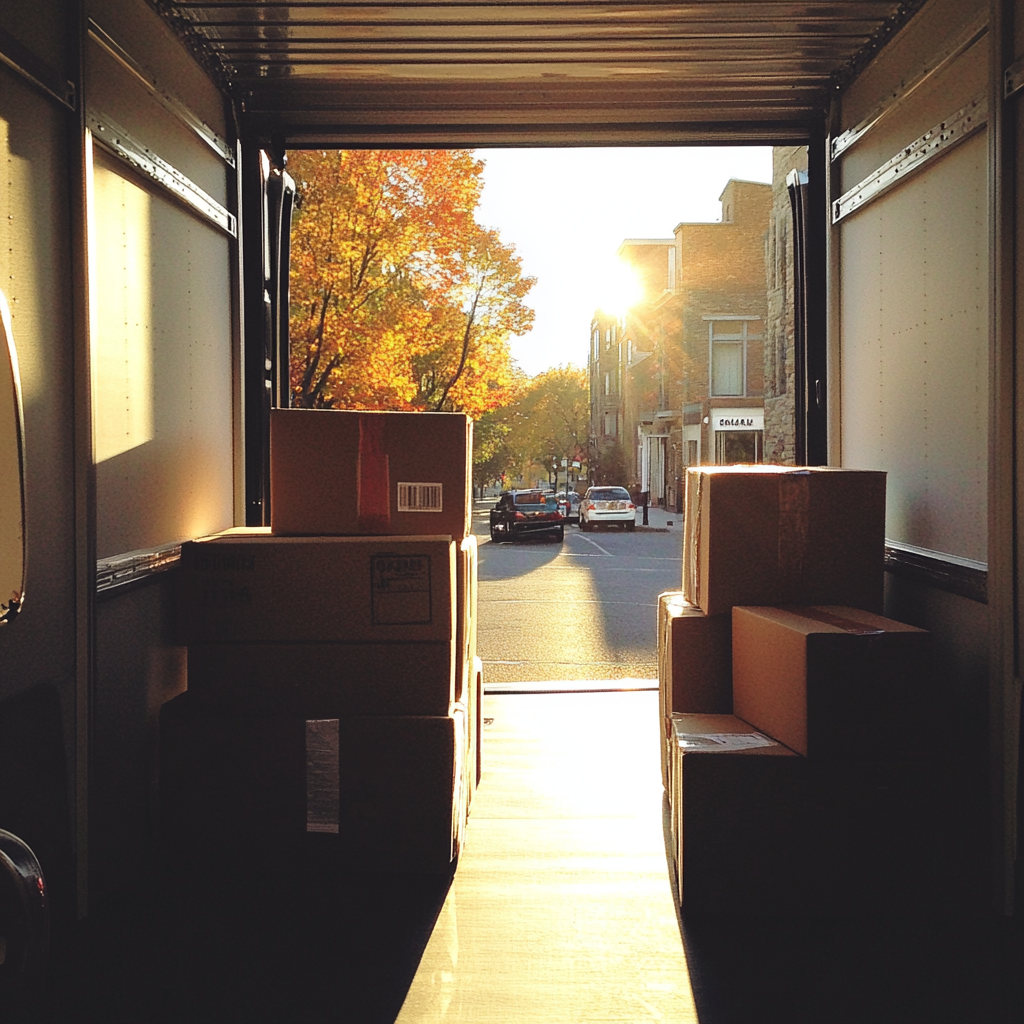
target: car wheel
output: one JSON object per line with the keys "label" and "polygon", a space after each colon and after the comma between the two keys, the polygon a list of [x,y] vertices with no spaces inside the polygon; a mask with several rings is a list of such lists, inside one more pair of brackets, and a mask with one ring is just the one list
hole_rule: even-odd
{"label": "car wheel", "polygon": [[560,527],[555,535],[557,542],[564,542],[564,527]]}
{"label": "car wheel", "polygon": [[634,532],[636,526],[635,519],[634,521],[630,521],[625,524],[628,532]]}
{"label": "car wheel", "polygon": [[495,526],[492,525],[490,528],[490,537],[491,541],[496,543],[500,542],[500,533]]}

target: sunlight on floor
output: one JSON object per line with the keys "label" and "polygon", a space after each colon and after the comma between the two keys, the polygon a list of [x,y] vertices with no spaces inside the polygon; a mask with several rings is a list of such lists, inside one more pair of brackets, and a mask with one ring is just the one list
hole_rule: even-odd
{"label": "sunlight on floor", "polygon": [[484,776],[472,812],[460,866],[398,1020],[403,1024],[448,1021],[469,1024],[583,1024],[589,1022],[697,1021],[670,888],[662,831],[662,801],[657,742],[657,694],[648,692],[487,696],[484,713],[495,721],[484,730]]}

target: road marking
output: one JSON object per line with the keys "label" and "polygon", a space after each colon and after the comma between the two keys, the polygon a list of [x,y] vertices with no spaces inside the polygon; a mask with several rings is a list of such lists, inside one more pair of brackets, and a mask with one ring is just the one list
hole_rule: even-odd
{"label": "road marking", "polygon": [[591,538],[581,534],[579,539],[586,541],[596,547],[608,557],[614,557],[611,553]]}

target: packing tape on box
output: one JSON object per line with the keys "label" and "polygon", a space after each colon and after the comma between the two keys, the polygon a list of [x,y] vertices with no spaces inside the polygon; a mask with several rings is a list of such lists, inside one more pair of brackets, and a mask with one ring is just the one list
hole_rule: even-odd
{"label": "packing tape on box", "polygon": [[809,474],[805,472],[781,474],[778,479],[779,517],[778,542],[778,569],[782,580],[797,582],[802,578],[808,542],[810,499]]}
{"label": "packing tape on box", "polygon": [[885,633],[884,629],[873,626],[817,608],[801,606],[792,610],[806,618],[836,627],[849,634],[860,635],[879,635]]}
{"label": "packing tape on box", "polygon": [[391,526],[390,497],[389,461],[385,449],[383,436],[385,416],[368,414],[359,416],[359,442],[357,476],[357,510],[359,529],[371,532],[385,532]]}

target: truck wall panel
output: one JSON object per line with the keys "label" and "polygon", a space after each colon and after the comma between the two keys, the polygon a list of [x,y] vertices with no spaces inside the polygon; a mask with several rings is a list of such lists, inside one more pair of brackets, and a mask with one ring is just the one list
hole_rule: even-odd
{"label": "truck wall panel", "polygon": [[[888,471],[887,536],[893,540],[984,562],[988,556],[988,178],[986,129],[981,130],[964,142],[929,160],[921,170],[845,219],[838,226],[839,261],[841,450],[843,465]],[[907,98],[840,158],[841,188],[848,189],[972,98],[987,97],[988,43],[983,37]],[[852,127],[907,77],[945,51],[985,8],[933,0],[856,80],[842,98],[842,128]]]}
{"label": "truck wall panel", "polygon": [[[48,858],[44,869],[63,881],[53,889],[55,915],[62,920],[74,914],[70,863],[53,864],[48,852],[54,846],[48,837],[61,835],[64,849],[71,845],[72,786],[68,766],[74,764],[75,656],[75,568],[73,371],[68,162],[65,110],[0,65],[0,285],[9,300],[25,401],[25,451],[27,564],[25,604],[15,623],[0,628],[0,715],[6,735],[24,735],[33,730],[33,750],[46,762],[25,773],[25,765],[5,760],[0,776],[0,818]],[[54,787],[40,786],[47,778],[59,780]],[[31,809],[28,815],[18,815],[18,807]]]}
{"label": "truck wall panel", "polygon": [[93,265],[92,288],[95,441],[97,462],[97,556],[101,558],[167,544],[229,527],[233,524],[231,301],[229,238],[161,194],[117,160],[96,149],[91,240]]}
{"label": "truck wall panel", "polygon": [[888,473],[887,535],[890,539],[981,561],[987,558],[987,413],[988,395],[986,165],[986,141],[982,132],[923,171],[916,178],[849,218],[842,226],[842,435],[844,464],[852,468],[885,469]]}
{"label": "truck wall panel", "polygon": [[86,92],[88,109],[109,118],[128,133],[198,185],[221,205],[227,205],[228,172],[234,179],[234,172],[198,135],[155,99],[142,83],[106,50],[90,37],[86,46]]}
{"label": "truck wall panel", "polygon": [[128,52],[134,60],[156,78],[160,84],[223,137],[227,134],[224,99],[215,85],[199,65],[194,61],[168,27],[145,0],[90,0],[87,13]]}

